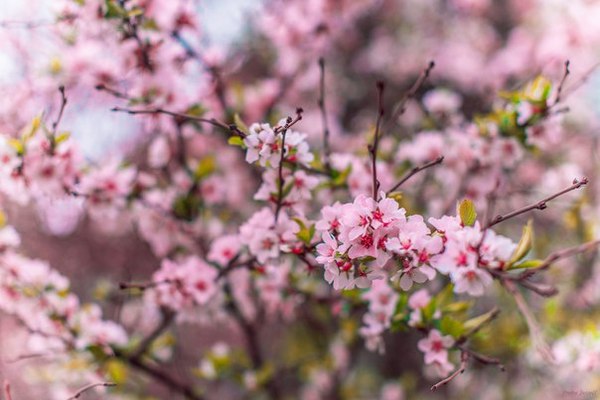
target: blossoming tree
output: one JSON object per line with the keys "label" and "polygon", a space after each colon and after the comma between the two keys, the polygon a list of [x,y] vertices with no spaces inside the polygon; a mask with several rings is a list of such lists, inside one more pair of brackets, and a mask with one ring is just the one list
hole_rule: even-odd
{"label": "blossoming tree", "polygon": [[[15,344],[2,350],[5,398],[167,398],[206,399],[221,398],[386,399],[419,398],[551,398],[561,392],[594,390],[594,374],[600,370],[600,342],[596,316],[599,304],[600,266],[597,261],[597,116],[585,84],[593,75],[600,37],[597,27],[600,5],[584,1],[558,2],[466,0],[437,1],[356,0],[269,0],[250,19],[243,39],[227,48],[209,45],[200,21],[201,7],[193,0],[62,0],[53,2],[52,20],[2,21],[0,34],[21,68],[18,78],[4,83],[0,123],[0,189],[4,211],[0,224],[0,308],[10,325],[1,332]],[[95,109],[103,123],[117,120],[125,137],[119,146],[92,160],[77,143],[91,140],[72,130],[78,116]],[[58,237],[92,246],[105,267],[93,268],[89,258],[75,259],[76,272],[66,246]],[[119,271],[116,253],[133,243]]]}

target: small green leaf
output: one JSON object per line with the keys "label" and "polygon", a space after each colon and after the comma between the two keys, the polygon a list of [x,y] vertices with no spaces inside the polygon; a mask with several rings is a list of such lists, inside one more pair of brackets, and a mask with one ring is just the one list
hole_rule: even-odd
{"label": "small green leaf", "polygon": [[463,325],[466,332],[464,336],[469,336],[473,334],[481,328],[485,324],[492,320],[498,313],[498,309],[495,308],[490,311],[479,316],[470,319],[466,321]]}
{"label": "small green leaf", "polygon": [[463,333],[465,329],[462,323],[454,318],[447,315],[441,319],[440,325],[440,329],[443,334],[450,335],[455,338],[459,338]]}
{"label": "small green leaf", "polygon": [[186,110],[185,114],[196,117],[200,117],[204,115],[206,112],[206,108],[199,103],[195,103]]}
{"label": "small green leaf", "polygon": [[242,138],[238,136],[231,136],[228,140],[228,144],[235,146],[244,147],[244,142]]}
{"label": "small green leaf", "polygon": [[530,219],[527,224],[523,228],[522,235],[518,244],[509,261],[509,266],[519,261],[528,254],[532,247],[534,234],[533,229],[532,220]]}
{"label": "small green leaf", "polygon": [[105,0],[106,12],[105,10],[104,17],[108,19],[126,17],[127,15],[127,11],[122,7],[114,0]]}
{"label": "small green leaf", "polygon": [[461,301],[462,302],[457,302],[451,303],[442,308],[443,313],[444,312],[457,313],[462,312],[468,310],[471,305],[469,302]]}
{"label": "small green leaf", "polygon": [[510,270],[519,269],[534,269],[540,267],[543,263],[543,261],[538,259],[532,259],[530,260],[526,260],[520,263],[511,265],[508,269]]}
{"label": "small green leaf", "polygon": [[234,116],[234,122],[237,127],[238,128],[245,133],[247,133],[249,132],[249,128],[241,118],[238,113],[235,113]]}
{"label": "small green leaf", "polygon": [[463,199],[459,204],[458,208],[458,212],[461,220],[464,226],[473,226],[477,218],[477,214],[473,202],[469,199]]}
{"label": "small green leaf", "polygon": [[62,132],[58,134],[54,140],[57,145],[69,139],[71,135],[70,132]]}
{"label": "small green leaf", "polygon": [[213,173],[216,169],[216,164],[214,156],[207,156],[199,161],[199,162],[194,173],[195,177],[199,180],[204,178],[208,176]]}
{"label": "small green leaf", "polygon": [[111,379],[111,381],[117,384],[122,384],[126,382],[128,378],[128,369],[126,365],[122,361],[112,358],[106,362],[105,366],[108,374]]}

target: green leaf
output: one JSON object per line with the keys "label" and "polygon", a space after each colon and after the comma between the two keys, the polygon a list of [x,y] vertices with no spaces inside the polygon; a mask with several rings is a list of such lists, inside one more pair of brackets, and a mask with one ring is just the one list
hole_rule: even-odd
{"label": "green leaf", "polygon": [[56,145],[57,145],[69,139],[71,135],[70,132],[61,132],[55,137],[54,141]]}
{"label": "green leaf", "polygon": [[249,132],[249,128],[241,118],[238,113],[235,113],[234,116],[234,122],[237,127],[238,128],[245,133],[247,133]]}
{"label": "green leaf", "polygon": [[294,216],[293,220],[298,224],[300,229],[296,235],[298,239],[302,241],[305,245],[309,246],[311,242],[315,232],[315,225],[313,224],[308,227],[306,225],[300,218]]}
{"label": "green leaf", "polygon": [[238,136],[231,136],[228,140],[228,144],[235,146],[244,147],[244,142],[242,138]]}
{"label": "green leaf", "polygon": [[469,309],[471,305],[471,303],[464,301],[459,301],[461,302],[457,302],[451,303],[442,308],[443,313],[444,312],[455,313],[463,312]]}
{"label": "green leaf", "polygon": [[529,259],[531,260],[526,260],[520,263],[511,265],[508,269],[510,270],[519,269],[534,269],[539,267],[543,264],[543,260],[535,259]]}
{"label": "green leaf", "polygon": [[216,164],[214,156],[207,156],[199,161],[199,162],[194,173],[195,177],[199,180],[204,178],[208,176],[213,173],[216,169]]}
{"label": "green leaf", "polygon": [[465,329],[462,323],[456,319],[446,315],[441,320],[440,325],[440,329],[442,333],[453,336],[455,338],[459,338],[463,333]]}
{"label": "green leaf", "polygon": [[114,0],[105,0],[105,4],[106,10],[104,14],[104,17],[108,19],[117,18],[127,17],[127,11],[122,7]]}
{"label": "green leaf", "polygon": [[509,266],[517,262],[527,255],[532,247],[534,234],[533,229],[532,220],[530,219],[527,224],[523,228],[522,235],[518,244],[509,261]]}
{"label": "green leaf", "polygon": [[433,298],[428,304],[427,306],[422,309],[423,322],[427,322],[432,320],[434,315],[437,308],[437,303],[436,298]]}
{"label": "green leaf", "polygon": [[461,221],[464,226],[473,226],[477,218],[477,214],[473,202],[469,199],[463,199],[458,206],[458,211]]}
{"label": "green leaf", "polygon": [[351,173],[352,167],[350,164],[347,168],[342,171],[333,170],[332,173],[332,184],[335,186],[341,186],[345,185],[347,179],[350,173]]}
{"label": "green leaf", "polygon": [[105,365],[106,369],[111,381],[117,384],[122,384],[127,382],[129,372],[127,366],[121,361],[117,359],[113,358],[108,360]]}
{"label": "green leaf", "polygon": [[186,110],[185,114],[196,117],[202,117],[206,112],[206,108],[199,103],[195,103]]}
{"label": "green leaf", "polygon": [[481,315],[468,320],[463,324],[465,331],[466,331],[465,336],[469,336],[473,334],[478,330],[485,324],[492,320],[498,313],[498,310],[495,308],[488,312]]}

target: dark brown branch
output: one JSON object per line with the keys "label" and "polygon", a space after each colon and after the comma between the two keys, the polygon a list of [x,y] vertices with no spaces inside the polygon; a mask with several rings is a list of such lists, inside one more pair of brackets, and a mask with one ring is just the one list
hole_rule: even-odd
{"label": "dark brown branch", "polygon": [[449,376],[435,384],[431,387],[431,391],[436,391],[440,387],[450,382],[459,375],[463,373],[466,369],[468,361],[470,357],[470,354],[464,351],[461,351],[461,363],[459,368]]}
{"label": "dark brown branch", "polygon": [[498,365],[501,371],[505,371],[505,368],[501,361],[498,359],[484,355],[473,350],[469,348],[464,345],[459,345],[458,348],[467,353],[474,359],[482,364],[487,365]]}
{"label": "dark brown branch", "polygon": [[163,114],[168,115],[183,121],[189,120],[203,123],[207,123],[214,126],[225,130],[236,136],[244,137],[247,135],[239,129],[236,125],[232,124],[228,125],[214,118],[209,119],[181,113],[165,110],[161,108],[136,110],[132,109],[117,107],[111,108],[111,111],[116,112],[124,112],[132,115],[143,114]]}
{"label": "dark brown branch", "polygon": [[57,129],[63,116],[64,111],[67,103],[67,99],[64,86],[60,85],[59,90],[61,97],[61,102],[59,110],[57,117],[53,123],[52,125],[53,137],[55,137]]}
{"label": "dark brown branch", "polygon": [[109,382],[100,382],[98,383],[93,383],[85,386],[78,390],[73,396],[68,398],[67,400],[74,400],[80,398],[81,395],[87,391],[97,387],[115,387],[117,383]]}
{"label": "dark brown branch", "polygon": [[375,131],[374,135],[373,142],[368,148],[369,152],[371,156],[372,165],[373,189],[373,199],[377,200],[380,183],[377,176],[377,154],[379,145],[381,122],[384,115],[383,96],[385,87],[383,82],[379,81],[377,84],[377,92],[378,110]]}
{"label": "dark brown branch", "polygon": [[506,214],[496,216],[484,229],[489,228],[499,223],[532,210],[544,210],[547,206],[547,202],[552,200],[567,193],[580,188],[588,183],[588,178],[584,178],[580,181],[575,179],[572,185],[560,191],[537,202]]}
{"label": "dark brown branch", "polygon": [[421,73],[410,89],[409,89],[395,107],[391,115],[391,117],[388,123],[395,121],[406,111],[406,105],[410,99],[414,98],[419,90],[424,84],[428,78],[432,70],[435,66],[435,61],[430,61],[428,65]]}
{"label": "dark brown branch", "polygon": [[320,77],[319,94],[318,105],[320,110],[322,122],[323,130],[323,163],[327,172],[331,171],[330,160],[331,149],[330,146],[330,132],[328,123],[327,112],[325,101],[325,62],[324,58],[319,58]]}
{"label": "dark brown branch", "polygon": [[103,91],[108,93],[117,98],[127,100],[131,100],[131,97],[126,94],[119,91],[115,89],[109,87],[104,84],[99,84],[95,86],[95,89],[99,91]]}
{"label": "dark brown branch", "polygon": [[281,156],[279,165],[278,170],[278,181],[277,179],[278,187],[278,192],[274,217],[275,225],[278,221],[279,214],[283,205],[283,190],[285,182],[283,175],[283,169],[285,153],[285,142],[287,130],[282,131]]}
{"label": "dark brown branch", "polygon": [[398,183],[388,190],[388,194],[396,190],[403,184],[413,176],[422,171],[433,166],[443,163],[444,157],[445,156],[441,156],[436,159],[420,166],[417,166],[411,169],[406,175],[402,177]]}
{"label": "dark brown branch", "polygon": [[561,97],[563,90],[564,85],[566,80],[570,73],[570,69],[569,68],[570,64],[570,60],[566,60],[564,64],[564,72],[561,80],[558,87],[557,92],[556,98],[552,106],[556,105],[561,101]]}
{"label": "dark brown branch", "polygon": [[139,358],[143,356],[150,348],[156,339],[162,335],[169,327],[175,319],[176,314],[172,311],[164,308],[160,311],[162,311],[162,319],[160,324],[147,336],[142,340],[135,351],[131,355],[132,358]]}
{"label": "dark brown branch", "polygon": [[119,285],[119,289],[123,290],[128,289],[137,289],[142,291],[164,284],[170,284],[174,282],[168,279],[166,280],[156,282],[152,281],[153,282],[136,283],[120,282]]}
{"label": "dark brown branch", "polygon": [[147,364],[141,359],[129,356],[115,349],[115,356],[127,362],[128,364],[153,378],[162,384],[175,392],[179,393],[189,400],[203,400],[204,397],[196,393],[191,386],[189,386],[168,374],[162,368]]}
{"label": "dark brown branch", "polygon": [[284,126],[275,128],[274,131],[276,134],[281,133],[282,135],[281,152],[280,160],[278,168],[278,194],[276,203],[276,207],[274,217],[274,221],[276,225],[278,220],[281,209],[283,205],[284,196],[283,192],[285,181],[284,182],[283,171],[284,163],[286,155],[285,152],[285,144],[286,134],[289,128],[295,124],[302,119],[302,115],[303,111],[300,107],[296,111],[296,118],[292,119],[291,117],[288,117]]}

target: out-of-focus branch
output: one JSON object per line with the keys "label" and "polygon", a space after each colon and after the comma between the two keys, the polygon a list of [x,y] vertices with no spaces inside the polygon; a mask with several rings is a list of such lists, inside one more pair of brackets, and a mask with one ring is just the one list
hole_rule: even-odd
{"label": "out-of-focus branch", "polygon": [[489,228],[499,223],[532,210],[544,210],[547,206],[547,202],[552,200],[567,193],[580,188],[588,183],[588,178],[583,178],[579,181],[576,179],[574,180],[572,185],[533,204],[526,206],[514,211],[502,215],[498,215],[487,224],[484,228],[485,229]]}
{"label": "out-of-focus branch", "polygon": [[422,71],[417,79],[408,91],[404,95],[394,108],[389,120],[385,125],[392,123],[398,119],[406,110],[406,106],[409,100],[415,97],[420,88],[422,87],[430,75],[435,65],[435,61],[430,61],[427,67]]}
{"label": "out-of-focus branch", "polygon": [[80,398],[82,394],[83,394],[87,391],[97,387],[113,387],[117,386],[116,383],[110,382],[99,382],[97,383],[93,383],[85,386],[80,389],[72,396],[67,399],[68,400],[74,400]]}
{"label": "out-of-focus branch", "polygon": [[320,110],[322,122],[323,132],[323,163],[327,172],[331,171],[330,158],[331,149],[330,146],[330,132],[328,123],[327,112],[325,101],[325,62],[324,58],[319,58],[320,77],[319,94],[318,105]]}
{"label": "out-of-focus branch", "polygon": [[58,127],[62,119],[63,115],[67,102],[67,98],[65,92],[65,87],[61,85],[58,90],[59,90],[61,97],[61,102],[59,110],[57,117],[53,123],[52,125],[53,137],[55,137],[57,130]]}
{"label": "out-of-focus branch", "polygon": [[470,354],[464,351],[461,351],[461,363],[459,368],[449,376],[435,384],[431,387],[431,391],[436,391],[440,387],[450,382],[459,375],[463,373],[466,369],[468,361],[470,357]]}
{"label": "out-of-focus branch", "polygon": [[444,156],[441,156],[436,159],[432,161],[426,163],[420,166],[417,166],[413,168],[404,176],[400,179],[400,181],[387,191],[388,194],[396,190],[403,184],[413,176],[422,171],[426,169],[442,163],[444,159]]}
{"label": "out-of-focus branch", "polygon": [[372,144],[368,146],[368,150],[371,156],[372,165],[373,193],[373,199],[377,200],[380,183],[377,176],[377,154],[379,145],[381,122],[384,115],[383,96],[385,86],[383,82],[379,81],[381,82],[377,82],[377,92],[378,110],[375,131],[373,140]]}

